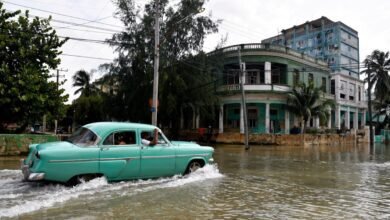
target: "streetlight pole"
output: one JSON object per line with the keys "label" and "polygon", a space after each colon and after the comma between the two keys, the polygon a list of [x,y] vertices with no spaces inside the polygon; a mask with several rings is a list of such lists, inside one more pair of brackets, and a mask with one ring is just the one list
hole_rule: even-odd
{"label": "streetlight pole", "polygon": [[247,115],[246,100],[244,88],[244,83],[245,67],[245,63],[242,63],[241,58],[241,54],[240,47],[242,46],[239,46],[238,49],[238,53],[240,69],[240,87],[242,99],[242,103],[241,104],[243,107],[244,128],[245,139],[244,142],[246,151],[247,150],[249,149],[248,138],[249,140],[248,128],[247,119]]}
{"label": "streetlight pole", "polygon": [[158,104],[158,92],[159,74],[158,70],[159,70],[159,41],[159,36],[160,26],[159,21],[160,13],[159,4],[159,0],[155,0],[155,38],[154,59],[154,70],[153,91],[153,97],[151,110],[152,112],[152,124],[156,126],[157,126],[157,122]]}
{"label": "streetlight pole", "polygon": [[373,153],[374,141],[374,135],[372,123],[372,108],[371,91],[372,86],[371,79],[371,70],[369,67],[367,71],[368,90],[368,107],[369,125],[369,136],[370,152]]}
{"label": "streetlight pole", "polygon": [[[57,91],[59,90],[59,77],[65,77],[65,75],[60,75],[59,73],[60,71],[64,72],[68,72],[68,70],[66,69],[57,69],[56,75],[56,79]],[[54,121],[55,125],[54,128],[54,132],[55,136],[57,133],[58,121],[56,118]]]}

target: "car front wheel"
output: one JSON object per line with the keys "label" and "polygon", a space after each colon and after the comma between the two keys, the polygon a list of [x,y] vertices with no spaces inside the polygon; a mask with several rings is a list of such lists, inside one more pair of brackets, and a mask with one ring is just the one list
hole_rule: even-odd
{"label": "car front wheel", "polygon": [[191,161],[188,166],[185,174],[189,174],[194,172],[199,169],[203,167],[205,165],[201,162],[196,160],[195,161]]}

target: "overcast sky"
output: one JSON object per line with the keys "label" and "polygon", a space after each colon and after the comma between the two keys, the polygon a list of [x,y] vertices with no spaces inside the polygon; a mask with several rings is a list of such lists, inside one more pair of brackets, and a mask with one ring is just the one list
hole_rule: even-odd
{"label": "overcast sky", "polygon": [[[376,48],[385,51],[390,50],[390,0],[374,0],[370,1],[356,0],[257,0],[208,0],[203,13],[211,13],[214,20],[222,19],[223,21],[219,28],[219,33],[208,36],[204,46],[205,51],[213,50],[223,35],[228,37],[226,46],[244,43],[258,43],[263,39],[273,36],[284,29],[325,16],[334,21],[340,21],[358,31],[360,42],[360,57],[361,61]],[[52,14],[53,20],[52,25],[57,29],[59,36],[65,36],[101,40],[109,38],[114,31],[120,31],[123,24],[113,17],[115,7],[111,0],[5,0],[4,5],[5,9],[12,11],[30,9],[30,15],[46,17]],[[88,71],[95,69],[102,63],[108,62],[115,57],[113,49],[103,44],[92,43],[69,40],[62,48],[64,54],[100,58],[95,59],[61,55],[61,70],[66,68],[67,72],[61,72],[67,80],[64,87],[70,96],[69,102],[78,96],[73,95],[75,89],[71,87],[72,81],[71,77],[77,70],[84,69]],[[83,24],[99,27],[91,29],[74,24]],[[137,5],[142,6],[147,0],[135,0]],[[100,73],[93,74],[94,79],[101,77]],[[89,23],[85,20],[98,21],[102,23]],[[75,19],[71,17],[83,18],[87,20]],[[176,3],[180,0],[173,0],[172,3]],[[58,14],[49,13],[45,11],[54,12]]]}

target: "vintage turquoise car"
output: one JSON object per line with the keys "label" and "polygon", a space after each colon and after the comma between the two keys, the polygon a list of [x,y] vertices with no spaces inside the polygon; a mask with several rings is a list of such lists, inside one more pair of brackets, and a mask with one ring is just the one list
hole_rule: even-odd
{"label": "vintage turquoise car", "polygon": [[[30,181],[39,181],[43,180],[74,184],[84,180],[102,176],[106,177],[108,181],[116,181],[138,179],[145,179],[163,177],[178,174],[188,174],[205,165],[213,161],[212,155],[214,151],[212,147],[201,146],[192,142],[170,142],[158,128],[154,126],[145,124],[117,122],[99,122],[85,125],[76,131],[67,141],[43,143],[30,145],[29,154],[27,158],[21,161],[21,167],[25,180]],[[140,140],[146,136],[152,136],[154,131],[158,139],[154,145],[145,145],[145,140]]]}

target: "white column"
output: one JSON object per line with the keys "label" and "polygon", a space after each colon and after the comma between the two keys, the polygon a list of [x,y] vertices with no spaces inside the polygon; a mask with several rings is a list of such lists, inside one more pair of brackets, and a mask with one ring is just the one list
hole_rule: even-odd
{"label": "white column", "polygon": [[223,133],[224,128],[223,126],[223,122],[224,116],[223,118],[224,114],[224,105],[222,104],[220,105],[219,116],[219,133]]}
{"label": "white column", "polygon": [[268,103],[266,103],[265,114],[265,125],[266,133],[270,133],[270,104]]}
{"label": "white column", "polygon": [[183,109],[181,106],[180,111],[180,129],[183,129],[184,127],[184,118]]}
{"label": "white column", "polygon": [[199,127],[200,115],[199,108],[196,108],[196,117],[195,128],[198,129]]}
{"label": "white column", "polygon": [[363,110],[362,121],[362,123],[361,123],[364,128],[366,121],[366,110]]}
{"label": "white column", "polygon": [[240,133],[243,134],[244,134],[244,120],[243,113],[244,113],[243,109],[243,105],[241,103],[240,108]]}
{"label": "white column", "polygon": [[285,134],[289,134],[290,126],[290,120],[289,113],[286,109],[285,112]]}
{"label": "white column", "polygon": [[265,70],[264,68],[265,76],[265,84],[271,84],[271,62],[265,62]]}
{"label": "white column", "polygon": [[319,117],[315,117],[314,120],[315,124],[314,122],[315,126],[315,128],[319,128],[320,126],[320,122]]}
{"label": "white column", "polygon": [[337,74],[334,78],[335,82],[335,99],[338,100],[340,99],[340,84],[339,77]]}
{"label": "white column", "polygon": [[355,103],[359,103],[359,89],[358,82],[356,82],[355,89]]}
{"label": "white column", "polygon": [[192,113],[192,129],[195,129],[196,125],[196,115],[195,108],[192,104],[191,106],[193,115]]}
{"label": "white column", "polygon": [[340,106],[338,105],[336,105],[335,110],[335,127],[338,129],[340,129]]}
{"label": "white column", "polygon": [[350,111],[349,107],[347,107],[347,111],[345,113],[345,127],[348,129],[350,129]]}
{"label": "white column", "polygon": [[43,119],[42,128],[41,127],[42,130],[40,131],[45,132],[46,132],[46,115],[43,115]]}
{"label": "white column", "polygon": [[356,131],[358,128],[358,114],[359,110],[357,107],[354,113],[353,123],[353,127]]}
{"label": "white column", "polygon": [[294,115],[293,118],[294,116],[294,126],[300,127],[300,120],[299,122],[298,117]]}

